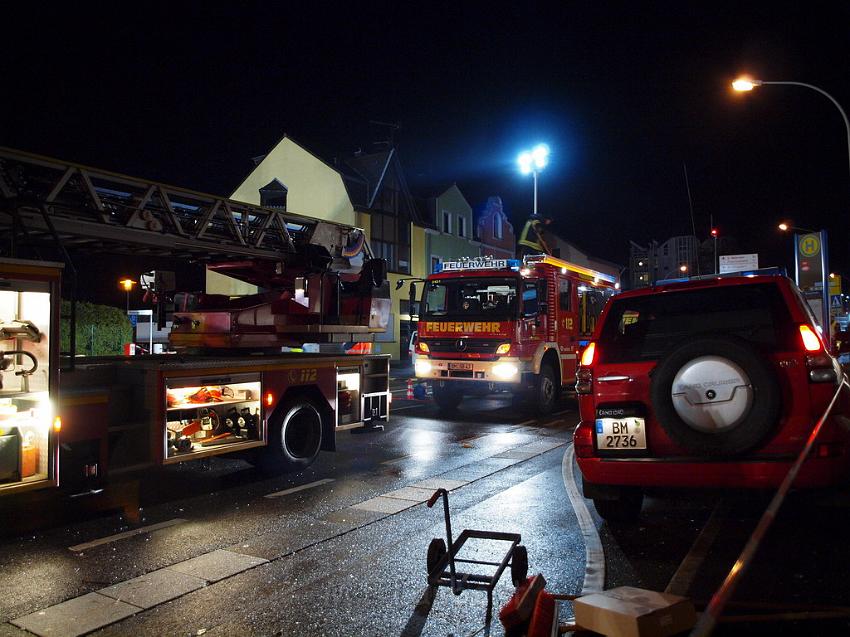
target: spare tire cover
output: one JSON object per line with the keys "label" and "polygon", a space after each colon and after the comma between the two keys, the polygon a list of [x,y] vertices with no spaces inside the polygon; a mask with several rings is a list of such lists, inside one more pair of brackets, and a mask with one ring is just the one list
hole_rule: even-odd
{"label": "spare tire cover", "polygon": [[743,339],[722,335],[708,335],[684,343],[674,348],[653,370],[650,391],[653,408],[658,422],[672,440],[684,448],[699,455],[730,456],[747,452],[761,444],[775,427],[780,415],[781,397],[777,377],[770,363]]}

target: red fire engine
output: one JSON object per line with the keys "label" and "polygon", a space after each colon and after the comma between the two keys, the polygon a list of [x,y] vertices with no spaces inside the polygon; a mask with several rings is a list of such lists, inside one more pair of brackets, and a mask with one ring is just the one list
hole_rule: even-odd
{"label": "red fire engine", "polygon": [[[267,473],[304,469],[323,450],[333,450],[340,430],[377,431],[389,412],[389,356],[369,354],[374,333],[384,331],[390,311],[385,261],[373,258],[359,229],[0,147],[0,337],[0,506],[49,493],[97,496],[118,481],[146,475],[152,468],[226,453],[245,458]],[[174,317],[169,346],[178,353],[124,358],[77,355],[74,297],[79,277],[74,263],[96,270],[100,253],[141,255],[187,268],[208,268],[260,286],[260,293],[242,297],[176,291],[174,273],[158,271],[142,276],[142,284],[157,306],[160,319]],[[60,349],[60,323],[67,321],[68,344]]]}
{"label": "red fire engine", "polygon": [[431,380],[436,403],[444,410],[456,409],[465,394],[484,394],[503,389],[531,400],[540,414],[550,413],[562,388],[575,382],[577,353],[594,329],[597,318],[608,297],[619,287],[616,277],[547,255],[529,255],[522,260],[481,258],[444,262],[426,279],[420,309],[415,366],[416,377]]}

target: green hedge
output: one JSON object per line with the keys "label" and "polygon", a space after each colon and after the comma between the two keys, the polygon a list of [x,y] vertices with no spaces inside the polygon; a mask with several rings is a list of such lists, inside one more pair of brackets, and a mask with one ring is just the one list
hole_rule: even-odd
{"label": "green hedge", "polygon": [[[99,356],[122,355],[124,343],[131,343],[133,332],[129,319],[122,309],[114,307],[78,301],[76,305],[76,355]],[[62,300],[61,341],[61,352],[70,352],[70,302]]]}

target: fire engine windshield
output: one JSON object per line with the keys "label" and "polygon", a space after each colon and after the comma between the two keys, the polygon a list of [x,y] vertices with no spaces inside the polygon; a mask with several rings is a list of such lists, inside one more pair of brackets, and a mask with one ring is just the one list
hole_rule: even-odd
{"label": "fire engine windshield", "polygon": [[453,280],[447,279],[428,282],[425,288],[423,303],[423,317],[431,319],[462,318],[477,318],[483,320],[507,320],[515,318],[517,314],[517,288],[515,279],[501,278],[469,278]]}

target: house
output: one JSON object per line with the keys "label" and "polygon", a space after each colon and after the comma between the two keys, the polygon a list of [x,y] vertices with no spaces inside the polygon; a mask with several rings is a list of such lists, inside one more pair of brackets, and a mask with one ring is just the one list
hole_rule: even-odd
{"label": "house", "polygon": [[513,227],[504,212],[501,198],[497,196],[491,196],[477,215],[476,230],[475,236],[480,243],[480,256],[490,256],[498,258],[513,258],[516,250],[516,238]]}
{"label": "house", "polygon": [[473,210],[455,182],[435,197],[427,199],[427,219],[425,252],[427,272],[432,273],[437,264],[447,260],[455,260],[465,257],[479,256],[481,243],[474,238]]}
{"label": "house", "polygon": [[[355,211],[342,175],[338,170],[286,135],[268,153],[254,159],[254,167],[229,197],[247,203],[286,210],[310,217],[358,226],[362,223]],[[207,272],[206,290],[211,293],[234,295],[251,294],[257,292],[257,287],[214,272]]]}
{"label": "house", "polygon": [[390,148],[379,152],[359,153],[343,159],[338,163],[350,200],[366,231],[374,256],[387,259],[391,294],[391,314],[387,331],[375,336],[382,353],[391,353],[395,360],[409,355],[407,349],[414,328],[409,311],[408,285],[403,283],[396,290],[399,280],[424,277],[427,273],[425,253],[425,220],[409,190],[396,148]]}

